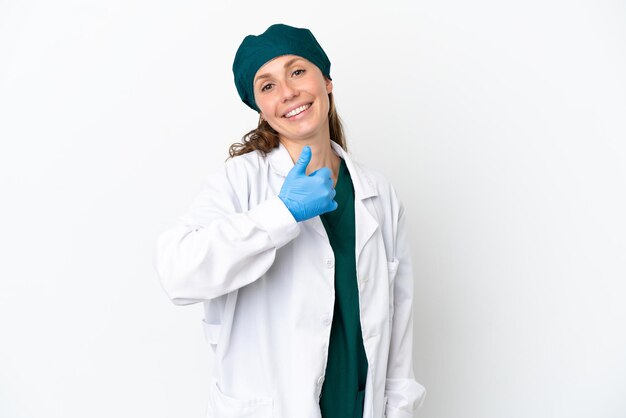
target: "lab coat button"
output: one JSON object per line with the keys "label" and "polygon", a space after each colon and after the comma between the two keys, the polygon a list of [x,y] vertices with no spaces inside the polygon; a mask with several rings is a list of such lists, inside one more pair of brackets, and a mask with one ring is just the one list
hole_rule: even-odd
{"label": "lab coat button", "polygon": [[324,376],[320,376],[317,381],[317,385],[320,386],[321,386],[324,380]]}
{"label": "lab coat button", "polygon": [[335,267],[334,266],[334,260],[331,258],[327,258],[324,260],[324,264],[329,268]]}
{"label": "lab coat button", "polygon": [[331,325],[332,321],[332,318],[328,315],[326,316],[324,316],[322,322],[325,326]]}

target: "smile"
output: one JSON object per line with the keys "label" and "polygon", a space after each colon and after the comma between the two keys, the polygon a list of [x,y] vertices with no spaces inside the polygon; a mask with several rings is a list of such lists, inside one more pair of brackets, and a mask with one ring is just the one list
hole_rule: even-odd
{"label": "smile", "polygon": [[283,117],[288,118],[295,116],[299,114],[308,109],[311,105],[311,103],[310,103],[298,107],[290,111],[283,116]]}

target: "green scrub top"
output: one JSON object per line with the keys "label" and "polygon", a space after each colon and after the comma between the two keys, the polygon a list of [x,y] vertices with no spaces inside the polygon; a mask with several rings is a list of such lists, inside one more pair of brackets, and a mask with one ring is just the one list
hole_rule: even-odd
{"label": "green scrub top", "polygon": [[335,258],[335,303],[330,335],[327,366],[320,401],[321,414],[323,418],[362,418],[363,414],[364,395],[368,364],[364,347],[360,322],[359,304],[355,252],[355,233],[354,190],[349,172],[342,158],[335,188],[336,192],[335,201],[339,204],[336,210],[321,215],[321,219],[326,230]]}

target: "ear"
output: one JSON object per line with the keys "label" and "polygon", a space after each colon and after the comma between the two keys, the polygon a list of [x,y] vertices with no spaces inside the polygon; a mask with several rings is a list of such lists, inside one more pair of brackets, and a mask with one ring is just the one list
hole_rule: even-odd
{"label": "ear", "polygon": [[327,93],[331,93],[333,88],[333,85],[331,80],[327,78],[325,78],[326,89]]}

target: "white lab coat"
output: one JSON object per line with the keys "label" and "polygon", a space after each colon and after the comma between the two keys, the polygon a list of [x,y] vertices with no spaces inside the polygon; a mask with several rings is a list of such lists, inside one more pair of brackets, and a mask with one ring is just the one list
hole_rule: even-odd
{"label": "white lab coat", "polygon": [[[229,160],[220,171],[208,177],[205,187],[178,225],[159,236],[155,257],[155,265],[163,287],[170,299],[179,306],[204,301],[205,314],[204,323],[206,337],[216,353],[209,396],[208,418],[320,418],[319,399],[324,378],[334,303],[334,255],[320,217],[297,223],[277,195],[293,162],[282,144],[265,157],[255,151]],[[353,181],[355,194],[356,254],[361,326],[368,366],[363,418],[411,418],[424,397],[425,389],[415,381],[412,366],[412,320],[413,276],[403,208],[390,184],[379,174],[356,163],[335,143],[331,141],[335,153],[344,159]]]}

